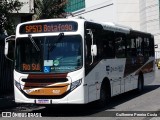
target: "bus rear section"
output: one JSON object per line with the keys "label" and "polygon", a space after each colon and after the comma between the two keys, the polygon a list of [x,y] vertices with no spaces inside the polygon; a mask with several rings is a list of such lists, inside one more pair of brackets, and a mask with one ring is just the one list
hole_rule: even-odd
{"label": "bus rear section", "polygon": [[[85,45],[85,80],[88,86],[88,101],[90,102],[98,100],[104,105],[109,101],[111,97],[133,90],[137,89],[139,91],[143,91],[144,85],[148,85],[154,81],[155,65],[155,60],[154,55],[155,57],[154,46],[154,38],[152,34],[133,30],[131,28],[111,23],[106,23],[102,24],[93,22],[86,21],[85,25],[86,29]],[[95,44],[97,52],[95,56],[92,53]]]}

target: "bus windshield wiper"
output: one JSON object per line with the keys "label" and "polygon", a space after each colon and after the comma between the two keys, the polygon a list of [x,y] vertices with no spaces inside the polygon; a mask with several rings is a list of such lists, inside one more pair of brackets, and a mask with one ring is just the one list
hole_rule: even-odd
{"label": "bus windshield wiper", "polygon": [[33,45],[36,49],[38,51],[40,51],[40,49],[37,44],[36,44],[34,40],[30,34],[28,34],[28,36]]}
{"label": "bus windshield wiper", "polygon": [[[63,38],[64,34],[65,33],[60,33],[54,43],[54,44],[58,42],[59,40]],[[50,50],[48,51],[52,51],[53,50],[55,46],[54,45],[48,49]]]}

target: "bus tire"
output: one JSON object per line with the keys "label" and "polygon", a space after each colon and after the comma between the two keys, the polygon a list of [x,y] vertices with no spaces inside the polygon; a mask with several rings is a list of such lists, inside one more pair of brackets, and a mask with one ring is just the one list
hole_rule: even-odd
{"label": "bus tire", "polygon": [[140,74],[138,78],[137,91],[139,92],[143,91],[144,87],[144,81],[143,74]]}
{"label": "bus tire", "polygon": [[100,98],[98,102],[99,107],[106,107],[110,100],[111,96],[110,92],[110,88],[109,85],[103,84],[102,85],[100,91]]}

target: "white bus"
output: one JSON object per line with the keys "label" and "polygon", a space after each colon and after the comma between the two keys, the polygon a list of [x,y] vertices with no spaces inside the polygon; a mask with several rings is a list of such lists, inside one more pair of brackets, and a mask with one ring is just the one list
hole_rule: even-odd
{"label": "white bus", "polygon": [[27,22],[19,24],[16,29],[16,35],[6,38],[5,43],[5,53],[6,57],[14,61],[14,86],[15,102],[20,103],[50,104],[85,104],[97,100],[101,105],[106,105],[110,98],[112,97],[131,90],[136,89],[140,91],[143,90],[143,85],[151,83],[154,79],[154,39],[152,35],[148,33],[139,32],[127,27],[111,23],[101,23],[79,19],[48,19],[44,20],[40,20]]}

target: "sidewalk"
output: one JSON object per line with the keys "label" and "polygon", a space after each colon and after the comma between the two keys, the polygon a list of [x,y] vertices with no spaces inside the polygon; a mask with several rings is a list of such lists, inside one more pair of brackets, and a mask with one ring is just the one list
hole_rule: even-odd
{"label": "sidewalk", "polygon": [[14,101],[14,97],[10,95],[11,96],[6,96],[0,97],[0,110],[6,109],[17,106],[17,105]]}

